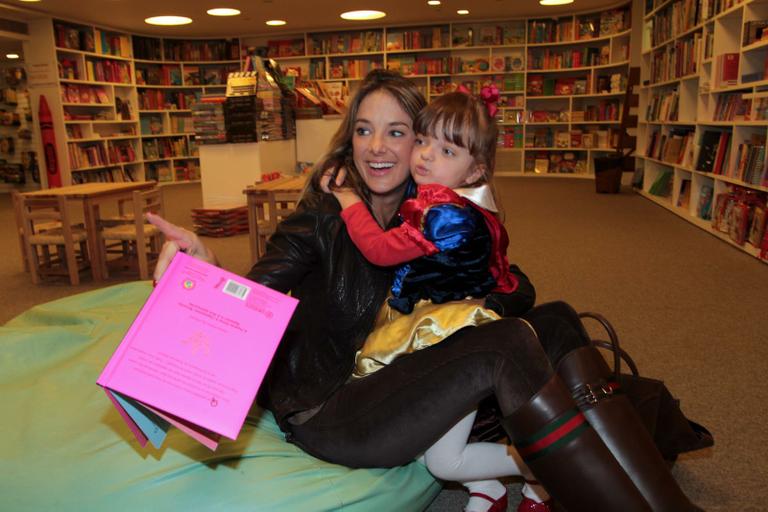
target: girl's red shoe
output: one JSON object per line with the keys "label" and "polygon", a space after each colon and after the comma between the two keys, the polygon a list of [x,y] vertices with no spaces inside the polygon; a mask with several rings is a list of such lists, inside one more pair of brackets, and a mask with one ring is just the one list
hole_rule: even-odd
{"label": "girl's red shoe", "polygon": [[483,493],[473,492],[468,495],[471,497],[478,497],[486,500],[490,502],[491,504],[490,508],[487,509],[487,512],[506,512],[508,507],[508,497],[507,493],[506,493],[498,499],[494,499],[487,495]]}
{"label": "girl's red shoe", "polygon": [[551,499],[544,502],[537,502],[525,496],[524,496],[518,507],[517,512],[552,512],[551,503]]}

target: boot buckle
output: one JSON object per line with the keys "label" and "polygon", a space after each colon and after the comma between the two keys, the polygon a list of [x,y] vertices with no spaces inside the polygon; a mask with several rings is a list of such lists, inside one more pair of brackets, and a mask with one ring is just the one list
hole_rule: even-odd
{"label": "boot buckle", "polygon": [[600,382],[596,384],[585,384],[574,393],[574,398],[579,406],[583,407],[594,406],[600,401],[612,396],[614,392],[613,388],[606,382]]}

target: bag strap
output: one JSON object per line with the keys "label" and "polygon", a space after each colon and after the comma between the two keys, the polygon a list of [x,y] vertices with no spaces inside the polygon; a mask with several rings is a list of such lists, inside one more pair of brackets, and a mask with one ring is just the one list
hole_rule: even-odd
{"label": "bag strap", "polygon": [[621,360],[623,359],[627,365],[633,376],[639,376],[639,372],[635,363],[629,354],[620,347],[619,339],[615,330],[608,320],[602,314],[591,312],[583,312],[578,315],[580,319],[584,319],[588,318],[597,321],[605,330],[609,336],[610,342],[599,340],[591,340],[593,345],[599,348],[611,351],[613,355],[613,370],[617,383],[621,372]]}

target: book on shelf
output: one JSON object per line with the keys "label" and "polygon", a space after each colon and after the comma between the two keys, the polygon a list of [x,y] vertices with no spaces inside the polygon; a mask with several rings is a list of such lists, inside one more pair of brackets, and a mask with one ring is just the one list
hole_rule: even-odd
{"label": "book on shelf", "polygon": [[671,191],[671,187],[673,179],[673,171],[663,170],[665,171],[660,172],[656,179],[651,186],[649,190],[649,194],[661,197],[669,197]]}
{"label": "book on shelf", "polygon": [[725,53],[717,56],[716,71],[716,79],[715,86],[720,87],[732,85],[736,85],[738,81],[739,61],[740,53]]}
{"label": "book on shelf", "polygon": [[665,94],[658,94],[654,96],[648,105],[646,113],[646,121],[676,121],[678,117],[679,93],[675,90],[669,91]]}
{"label": "book on shelf", "polygon": [[629,10],[624,8],[619,8],[615,9],[610,9],[600,12],[599,34],[601,37],[618,33],[628,29],[630,25],[629,14],[630,16]]}
{"label": "book on shelf", "polygon": [[702,134],[702,136],[698,158],[696,165],[696,170],[707,172],[712,172],[715,167],[718,151],[723,138],[723,132],[719,131],[707,130]]}
{"label": "book on shelf", "polygon": [[95,51],[98,53],[117,56],[126,58],[130,58],[131,52],[130,37],[127,35],[102,31],[104,30],[94,29]]}
{"label": "book on shelf", "polygon": [[599,16],[594,14],[590,14],[577,17],[577,39],[581,40],[599,37],[601,25]]}
{"label": "book on shelf", "polygon": [[749,120],[752,101],[750,98],[743,98],[743,93],[736,93],[734,94],[722,94],[718,95],[713,118],[714,121],[740,121]]}
{"label": "book on shelf", "polygon": [[710,220],[711,218],[713,193],[714,191],[713,186],[706,184],[701,186],[697,206],[697,216],[704,220]]}
{"label": "book on shelf", "polygon": [[549,159],[546,157],[542,158],[536,158],[534,164],[534,172],[538,174],[545,174],[549,172]]}
{"label": "book on shelf", "polygon": [[736,165],[734,171],[728,175],[747,183],[757,185],[761,183],[765,167],[765,153],[766,138],[764,134],[753,134],[749,139],[738,145],[736,157]]}
{"label": "book on shelf", "polygon": [[720,133],[720,138],[715,156],[714,167],[710,170],[714,174],[724,174],[724,167],[727,173],[727,165],[730,146],[729,142],[731,136],[730,132],[725,131]]}
{"label": "book on shelf", "polygon": [[747,240],[752,245],[759,248],[764,237],[766,228],[766,220],[768,216],[766,214],[766,205],[756,205],[753,210],[752,219]]}
{"label": "book on shelf", "polygon": [[768,25],[768,20],[753,20],[744,23],[744,28],[742,46],[748,46],[756,42],[761,40],[768,35],[768,31],[763,31]]}
{"label": "book on shelf", "polygon": [[690,206],[691,188],[691,179],[682,179],[680,183],[680,189],[678,195],[677,204],[676,206],[687,210]]}
{"label": "book on shelf", "polygon": [[175,426],[214,451],[221,436],[236,439],[275,351],[297,304],[297,300],[214,266],[178,252],[97,380],[143,447],[149,440],[156,448],[160,447],[170,426]]}

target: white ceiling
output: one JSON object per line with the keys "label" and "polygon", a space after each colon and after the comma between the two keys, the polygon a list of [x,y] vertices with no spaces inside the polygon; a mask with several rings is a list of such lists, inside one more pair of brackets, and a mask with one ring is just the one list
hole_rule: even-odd
{"label": "white ceiling", "polygon": [[[0,0],[0,17],[27,19],[43,14],[115,28],[134,33],[189,37],[199,37],[268,34],[282,34],[315,30],[365,27],[359,22],[350,22],[338,18],[341,12],[357,9],[374,9],[386,11],[387,17],[367,24],[372,26],[495,19],[538,16],[549,16],[601,9],[619,3],[615,0],[577,0],[572,4],[556,7],[543,7],[535,0],[444,0],[440,7],[429,7],[424,0],[160,0],[44,0],[34,3],[23,3],[18,0]],[[146,17],[169,14],[188,16],[194,20],[192,24],[178,27],[153,27],[142,22]],[[232,7],[241,10],[241,16],[223,18],[208,16],[205,11],[214,7]],[[284,27],[275,28],[267,27],[264,22],[270,19],[284,19],[289,23]],[[470,16],[458,16],[456,9],[470,9]]]}

